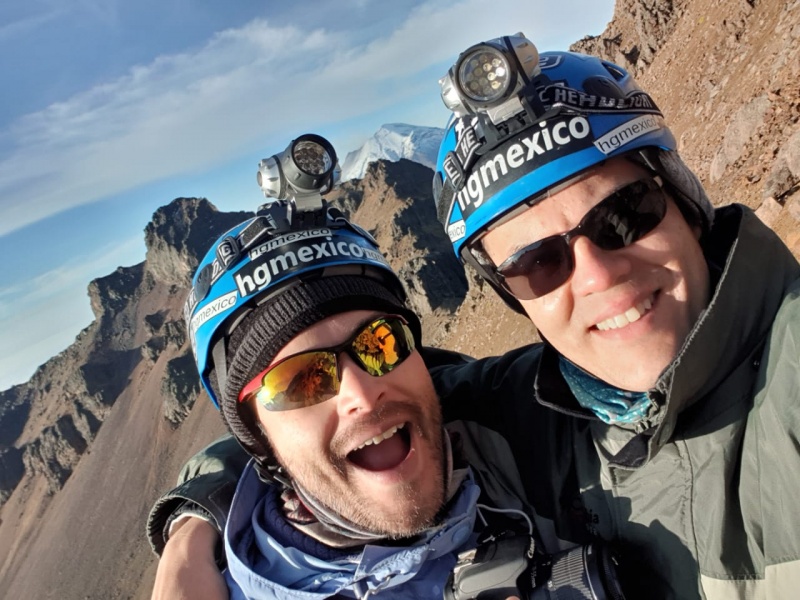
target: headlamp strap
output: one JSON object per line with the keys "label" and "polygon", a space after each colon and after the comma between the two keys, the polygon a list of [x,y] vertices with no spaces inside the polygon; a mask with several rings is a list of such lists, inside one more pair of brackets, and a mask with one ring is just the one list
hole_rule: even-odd
{"label": "headlamp strap", "polygon": [[328,215],[327,202],[323,199],[321,207],[313,210],[294,211],[291,220],[291,225],[289,229],[294,230],[298,230],[310,229],[326,225],[328,221]]}
{"label": "headlamp strap", "polygon": [[276,220],[269,212],[257,215],[240,233],[238,237],[241,252],[243,252],[250,248],[264,235],[275,231],[278,227]]}
{"label": "headlamp strap", "polygon": [[472,115],[468,117],[461,117],[456,121],[454,129],[456,138],[455,149],[447,153],[443,162],[443,169],[445,176],[445,183],[450,183],[456,191],[460,190],[465,182],[465,172],[469,170],[477,159],[477,155],[485,139],[480,130],[481,115]]}
{"label": "headlamp strap", "polygon": [[330,207],[327,212],[327,219],[325,223],[326,226],[335,227],[342,227],[348,229],[353,232],[366,239],[375,247],[379,249],[379,244],[372,234],[363,228],[354,223],[350,222],[338,208]]}

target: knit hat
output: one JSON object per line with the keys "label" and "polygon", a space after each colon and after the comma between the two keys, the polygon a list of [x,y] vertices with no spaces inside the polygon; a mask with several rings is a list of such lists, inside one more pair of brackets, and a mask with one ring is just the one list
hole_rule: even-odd
{"label": "knit hat", "polygon": [[[223,389],[215,390],[220,401],[221,412],[227,426],[245,450],[257,460],[262,476],[266,469],[275,467],[274,455],[251,407],[237,401],[240,390],[269,364],[280,350],[299,333],[323,319],[343,312],[357,310],[371,310],[403,316],[408,322],[417,343],[421,341],[421,327],[417,316],[407,308],[397,293],[381,281],[360,275],[337,275],[304,282],[288,288],[251,311],[231,332],[226,342],[227,377]],[[212,385],[219,387],[215,373],[211,374]]]}

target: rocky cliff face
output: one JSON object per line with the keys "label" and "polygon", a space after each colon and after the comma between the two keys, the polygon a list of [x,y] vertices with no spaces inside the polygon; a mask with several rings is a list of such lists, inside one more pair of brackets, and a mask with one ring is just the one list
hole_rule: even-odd
{"label": "rocky cliff face", "polygon": [[616,3],[614,17],[601,36],[588,36],[572,45],[571,50],[603,57],[629,70],[637,77],[644,72],[654,60],[661,46],[667,42],[683,15],[689,0],[620,0]]}
{"label": "rocky cliff face", "polygon": [[[30,381],[0,393],[0,503],[6,500],[25,477],[41,477],[47,481],[49,490],[53,493],[63,486],[121,393],[130,384],[133,371],[143,359],[153,362],[166,350],[176,353],[185,347],[186,329],[178,316],[165,310],[143,315],[149,297],[167,291],[167,295],[184,295],[192,272],[205,250],[218,235],[245,217],[246,213],[219,214],[207,200],[179,198],[157,211],[145,231],[148,260],[135,266],[118,268],[114,273],[90,282],[88,290],[95,321],[80,334],[74,344],[39,368]],[[172,367],[167,369],[165,388],[169,397],[183,407],[165,407],[168,417],[175,420],[175,412],[185,414],[197,393],[196,385],[177,383],[181,377]],[[186,360],[176,356],[177,365]]]}
{"label": "rocky cliff face", "polygon": [[373,234],[389,257],[392,265],[406,285],[411,306],[422,316],[432,314],[437,310],[454,311],[463,301],[467,293],[467,284],[463,269],[454,256],[451,247],[436,218],[430,183],[434,174],[430,169],[417,163],[402,159],[397,162],[379,161],[370,165],[363,179],[345,183],[331,195],[331,201],[336,203],[358,223]]}
{"label": "rocky cliff face", "polygon": [[[49,597],[56,588],[62,598],[149,598],[154,566],[142,535],[144,514],[158,491],[166,487],[187,455],[220,430],[218,416],[203,402],[180,314],[190,275],[213,240],[248,214],[220,213],[205,199],[179,198],[156,212],[145,230],[146,261],[91,282],[88,293],[96,319],[69,348],[40,367],[29,382],[0,393],[0,584],[10,597]],[[717,205],[738,201],[751,206],[800,255],[800,6],[793,0],[618,0],[615,16],[602,36],[580,40],[574,48],[596,53],[626,66],[657,100],[680,143],[682,155],[700,175]],[[413,306],[424,318],[427,340],[477,355],[496,353],[536,338],[528,321],[509,312],[476,278],[460,269],[435,218],[430,193],[431,171],[419,164],[402,161],[373,163],[361,180],[346,182],[330,198],[374,234],[404,280]],[[59,569],[37,569],[41,564],[59,565]]]}
{"label": "rocky cliff face", "polygon": [[683,158],[699,175],[716,205],[738,202],[752,207],[800,256],[800,64],[800,4],[794,0],[728,0],[723,2],[676,0],[618,0],[613,21],[603,35],[578,41],[573,48],[599,55],[626,66],[657,101],[679,142]]}

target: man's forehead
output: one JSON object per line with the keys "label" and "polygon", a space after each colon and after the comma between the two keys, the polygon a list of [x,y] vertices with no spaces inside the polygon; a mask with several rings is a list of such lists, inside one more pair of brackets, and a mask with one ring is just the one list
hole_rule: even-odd
{"label": "man's forehead", "polygon": [[362,325],[371,318],[382,314],[376,311],[366,310],[357,310],[344,312],[329,316],[300,332],[285,345],[276,355],[272,362],[274,363],[290,355],[314,349],[335,346],[345,341],[352,336],[356,328]]}
{"label": "man's forehead", "polygon": [[600,200],[607,195],[647,175],[647,171],[640,165],[623,157],[615,157],[587,170],[579,176],[552,190],[541,202],[549,206],[556,206],[561,202],[569,201],[570,198],[574,199],[575,194],[597,196],[596,200]]}

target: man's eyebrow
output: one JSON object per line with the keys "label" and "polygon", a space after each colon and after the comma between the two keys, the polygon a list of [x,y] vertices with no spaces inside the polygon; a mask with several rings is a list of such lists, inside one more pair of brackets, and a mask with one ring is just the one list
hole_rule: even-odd
{"label": "man's eyebrow", "polygon": [[526,248],[540,241],[545,238],[538,238],[532,241],[523,243],[516,244],[510,248],[509,257]]}

